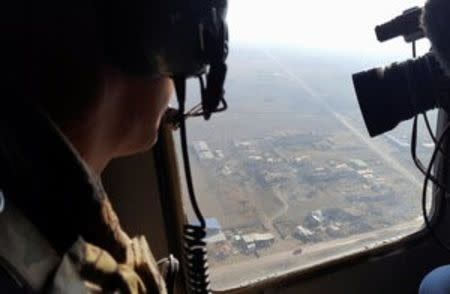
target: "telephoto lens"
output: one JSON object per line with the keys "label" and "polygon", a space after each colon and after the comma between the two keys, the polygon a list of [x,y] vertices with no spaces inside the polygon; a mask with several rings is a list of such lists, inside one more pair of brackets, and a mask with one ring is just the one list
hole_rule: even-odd
{"label": "telephoto lens", "polygon": [[418,114],[439,107],[448,109],[450,88],[450,80],[444,73],[432,52],[416,59],[411,59],[401,63],[394,63],[387,67],[373,69],[354,74],[353,79],[354,86],[361,111],[368,131],[371,137],[382,134],[394,128],[401,122],[411,118]]}

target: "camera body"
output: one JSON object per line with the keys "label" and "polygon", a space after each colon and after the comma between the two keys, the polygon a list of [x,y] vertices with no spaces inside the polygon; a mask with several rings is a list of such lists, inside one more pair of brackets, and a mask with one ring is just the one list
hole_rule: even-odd
{"label": "camera body", "polygon": [[[445,72],[441,63],[432,49],[430,52],[423,56],[398,63],[394,63],[386,67],[373,69],[353,74],[353,83],[362,114],[369,133],[372,137],[382,134],[396,127],[400,122],[411,118],[419,114],[438,107],[450,110],[450,79]],[[403,36],[407,42],[413,42],[427,35],[422,23],[422,19],[425,9],[415,8],[406,11],[400,16],[391,21],[376,28],[377,37],[382,42],[398,36]],[[450,43],[450,39],[445,40]]]}
{"label": "camera body", "polygon": [[394,63],[387,67],[368,70],[353,75],[353,81],[360,108],[367,128],[370,136],[374,137],[384,133],[394,128],[402,121],[410,119],[416,115],[438,107],[449,109],[450,103],[450,79],[446,76],[437,60],[431,51],[425,55],[416,59],[412,59],[399,63]]}

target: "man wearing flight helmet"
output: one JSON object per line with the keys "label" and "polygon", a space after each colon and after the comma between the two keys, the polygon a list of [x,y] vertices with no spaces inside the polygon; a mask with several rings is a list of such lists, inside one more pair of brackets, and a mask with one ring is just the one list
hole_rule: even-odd
{"label": "man wearing flight helmet", "polygon": [[[221,95],[225,70],[215,71],[213,64],[223,64],[226,56],[226,42],[223,31],[226,1],[159,1],[155,0],[117,1],[94,0],[78,1],[38,1],[22,0],[7,8],[2,27],[5,42],[1,54],[6,57],[2,68],[9,74],[2,80],[2,96],[0,108],[0,269],[0,293],[31,292],[80,293],[88,292],[165,293],[167,288],[144,238],[131,238],[122,230],[100,181],[100,175],[111,159],[148,150],[155,142],[159,125],[173,91],[172,78],[179,82],[188,77],[205,73],[206,65],[210,65],[206,93]],[[203,104],[207,118],[218,104],[204,95]]]}
{"label": "man wearing flight helmet", "polygon": [[[434,54],[442,66],[442,68],[449,77],[450,75],[450,2],[446,0],[428,0],[425,7],[425,11],[423,15],[423,23],[427,36],[430,40],[433,46]],[[435,269],[426,275],[420,285],[419,294],[433,294],[450,293],[450,265],[444,265]],[[446,96],[444,100],[448,100],[448,96]]]}

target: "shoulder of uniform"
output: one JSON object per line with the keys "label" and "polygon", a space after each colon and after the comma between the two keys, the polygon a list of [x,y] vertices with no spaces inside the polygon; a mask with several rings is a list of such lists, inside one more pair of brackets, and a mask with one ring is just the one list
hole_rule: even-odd
{"label": "shoulder of uniform", "polygon": [[166,293],[166,286],[165,281],[159,270],[157,263],[144,236],[139,236],[132,239],[128,247],[127,254],[127,264],[130,264],[139,274],[143,279],[145,281],[146,287],[154,290],[151,293],[158,291],[158,293]]}
{"label": "shoulder of uniform", "polygon": [[0,189],[0,251],[0,266],[22,285],[34,291],[40,291],[45,287],[48,280],[51,275],[60,262],[60,258],[50,244],[41,234],[35,226],[9,201],[4,196]]}
{"label": "shoulder of uniform", "polygon": [[146,288],[140,276],[134,270],[131,266],[124,264],[120,264],[106,251],[94,245],[87,242],[80,238],[64,256],[62,261],[55,275],[55,279],[51,288],[51,293],[87,293],[100,291],[101,292],[113,292],[118,291],[121,293],[147,293]]}

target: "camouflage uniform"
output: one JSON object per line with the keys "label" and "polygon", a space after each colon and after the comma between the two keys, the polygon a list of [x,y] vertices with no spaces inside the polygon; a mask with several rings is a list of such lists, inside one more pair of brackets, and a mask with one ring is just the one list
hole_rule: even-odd
{"label": "camouflage uniform", "polygon": [[70,145],[46,117],[32,108],[21,105],[16,109],[0,110],[0,188],[4,206],[0,213],[0,292],[4,293],[9,289],[37,292],[64,293],[98,293],[102,292],[135,293],[166,293],[165,285],[147,243],[143,237],[131,239],[123,232],[99,179],[95,177]]}

